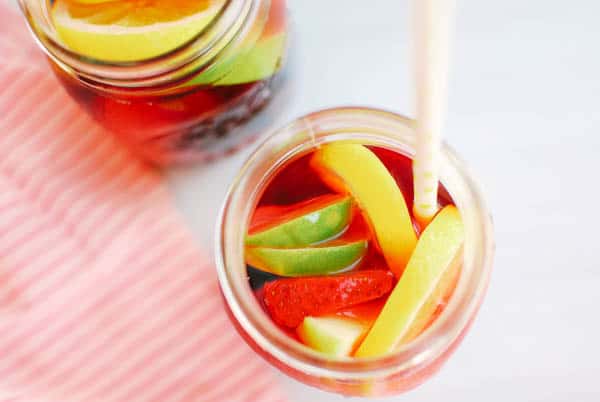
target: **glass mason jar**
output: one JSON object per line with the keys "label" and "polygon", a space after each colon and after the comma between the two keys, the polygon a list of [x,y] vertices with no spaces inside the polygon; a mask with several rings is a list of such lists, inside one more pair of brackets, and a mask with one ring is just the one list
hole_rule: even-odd
{"label": "glass mason jar", "polygon": [[413,157],[416,137],[410,120],[398,115],[380,110],[360,108],[336,108],[317,112],[300,118],[269,136],[251,156],[233,183],[224,204],[217,226],[215,250],[219,280],[227,309],[232,320],[243,337],[256,352],[284,373],[304,383],[326,390],[352,396],[381,396],[401,393],[418,385],[434,374],[452,353],[464,337],[478,310],[486,290],[492,266],[494,247],[491,219],[479,189],[465,166],[448,146],[444,145],[441,163],[441,181],[461,212],[465,228],[464,262],[457,286],[447,306],[430,327],[413,341],[400,347],[397,352],[381,358],[364,359],[354,358],[333,359],[317,353],[283,333],[272,321],[260,306],[249,285],[244,258],[244,237],[251,215],[263,188],[276,171],[288,161],[312,150],[322,144],[342,140],[386,148]]}
{"label": "glass mason jar", "polygon": [[77,52],[62,42],[51,13],[54,0],[19,0],[21,8],[36,39],[48,56],[54,71],[71,95],[99,122],[113,132],[143,158],[160,165],[203,160],[217,156],[234,148],[241,139],[226,135],[234,128],[249,118],[266,104],[273,91],[276,77],[281,69],[287,39],[286,0],[224,0],[222,6],[205,28],[182,45],[152,58],[122,62],[98,60]]}

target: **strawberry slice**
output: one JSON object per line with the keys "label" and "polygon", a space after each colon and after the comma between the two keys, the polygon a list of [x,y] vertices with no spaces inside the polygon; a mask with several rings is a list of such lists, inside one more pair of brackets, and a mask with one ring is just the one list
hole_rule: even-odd
{"label": "strawberry slice", "polygon": [[301,324],[305,317],[332,313],[340,309],[355,305],[376,299],[390,292],[394,282],[394,275],[388,270],[362,270],[354,272],[331,276],[320,276],[297,278],[281,279],[265,284],[264,289],[264,303],[272,318],[276,323],[287,327],[294,328]]}

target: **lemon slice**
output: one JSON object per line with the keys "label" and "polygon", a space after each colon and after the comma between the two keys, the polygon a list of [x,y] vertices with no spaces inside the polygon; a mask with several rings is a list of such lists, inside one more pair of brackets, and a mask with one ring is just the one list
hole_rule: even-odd
{"label": "lemon slice", "polygon": [[56,0],[52,9],[53,22],[60,38],[69,49],[75,52],[95,59],[113,62],[126,62],[143,60],[158,56],[178,47],[191,39],[210,23],[225,4],[225,0],[136,0],[118,1],[96,0]]}

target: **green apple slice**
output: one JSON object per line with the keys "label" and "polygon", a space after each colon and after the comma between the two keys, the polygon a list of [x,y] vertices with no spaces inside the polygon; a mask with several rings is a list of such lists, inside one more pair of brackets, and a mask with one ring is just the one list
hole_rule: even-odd
{"label": "green apple slice", "polygon": [[271,76],[279,69],[285,49],[286,41],[286,33],[280,33],[268,37],[259,41],[254,48],[247,53],[236,58],[231,72],[215,83],[216,86],[231,85],[240,84],[262,80]]}
{"label": "green apple slice", "polygon": [[260,39],[252,48],[240,51],[240,53],[235,55],[216,64],[207,70],[202,72],[184,85],[189,86],[210,84],[216,86],[234,85],[258,81],[265,79],[271,76],[279,69],[282,57],[285,51],[287,36],[285,31]]}
{"label": "green apple slice", "polygon": [[378,357],[392,352],[399,346],[411,341],[423,331],[434,316],[440,302],[444,302],[449,297],[456,283],[462,262],[462,251],[464,240],[464,228],[460,213],[455,206],[449,205],[440,211],[423,232],[401,278],[399,280],[369,332],[356,352],[356,357]]}
{"label": "green apple slice", "polygon": [[332,239],[340,235],[348,226],[351,216],[351,197],[335,198],[324,205],[317,200],[316,204],[312,204],[315,209],[302,211],[301,215],[252,234],[246,236],[246,245],[254,247],[288,248],[308,246]]}
{"label": "green apple slice", "polygon": [[246,259],[248,264],[256,268],[278,275],[291,277],[317,275],[332,274],[341,272],[351,269],[365,255],[367,248],[367,240],[361,240],[350,243],[330,244],[325,246],[301,248],[282,248],[250,247],[246,249]]}
{"label": "green apple slice", "polygon": [[334,357],[339,357],[350,356],[353,351],[368,330],[368,326],[366,324],[356,320],[335,316],[313,317],[310,316],[305,318],[303,322],[297,329],[297,333],[303,343],[312,348],[327,355]]}

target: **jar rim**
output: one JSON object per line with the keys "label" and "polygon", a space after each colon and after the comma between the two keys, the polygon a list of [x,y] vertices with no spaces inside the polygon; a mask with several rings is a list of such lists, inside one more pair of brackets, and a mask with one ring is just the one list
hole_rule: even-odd
{"label": "jar rim", "polygon": [[[306,374],[341,380],[360,380],[397,375],[433,361],[451,347],[474,317],[487,289],[495,247],[491,219],[481,192],[464,164],[447,144],[443,145],[442,158],[441,181],[452,196],[463,217],[465,236],[463,269],[456,288],[448,304],[430,327],[410,343],[401,346],[392,354],[375,358],[332,358],[316,352],[294,340],[277,328],[258,305],[247,282],[240,279],[245,269],[243,258],[243,230],[239,231],[240,221],[233,219],[242,217],[241,227],[246,228],[260,192],[273,171],[302,152],[316,147],[326,142],[342,140],[358,141],[380,146],[386,145],[411,157],[411,144],[401,144],[405,139],[414,138],[411,120],[395,113],[364,107],[339,107],[318,111],[301,117],[268,135],[249,158],[230,187],[217,222],[215,241],[215,259],[220,285],[226,304],[237,325],[258,347],[283,364]],[[250,200],[240,197],[240,192],[251,185],[256,186]],[[297,135],[297,145],[287,150],[284,143]],[[278,161],[275,165],[268,167],[265,158]],[[263,178],[251,177],[260,173]]]}
{"label": "jar rim", "polygon": [[257,0],[226,0],[210,22],[190,39],[176,47],[154,57],[132,61],[109,61],[86,56],[74,51],[61,43],[56,34],[49,13],[49,0],[18,0],[20,8],[26,19],[30,30],[45,53],[59,65],[73,70],[82,76],[92,80],[118,86],[119,82],[127,83],[139,82],[141,86],[148,85],[149,80],[156,81],[194,62],[195,69],[210,65],[222,49],[237,38],[247,22],[257,11]]}

